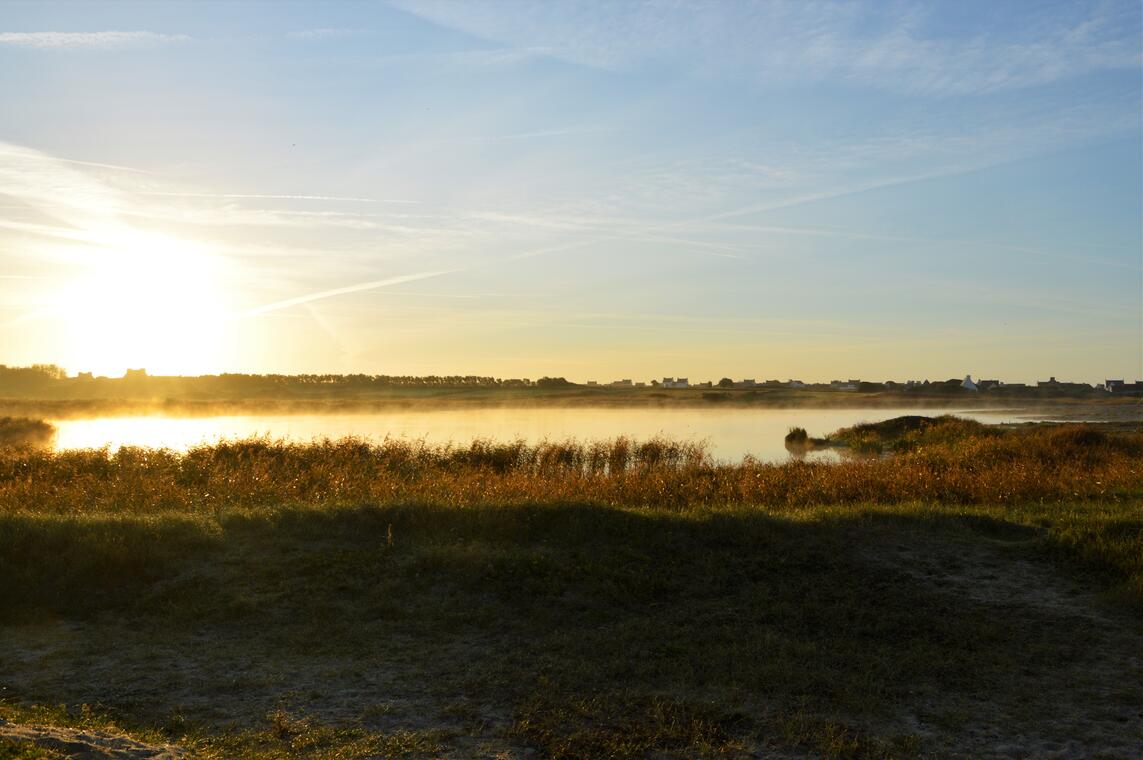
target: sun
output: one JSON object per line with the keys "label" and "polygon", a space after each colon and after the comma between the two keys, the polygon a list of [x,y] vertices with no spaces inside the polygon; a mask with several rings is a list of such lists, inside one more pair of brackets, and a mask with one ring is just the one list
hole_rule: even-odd
{"label": "sun", "polygon": [[68,365],[77,370],[112,376],[121,374],[127,368],[146,368],[150,374],[200,374],[218,372],[227,350],[227,301],[224,285],[223,261],[201,245],[169,236],[132,230],[111,235],[99,247],[86,249],[81,273],[63,291],[57,314],[66,337]]}

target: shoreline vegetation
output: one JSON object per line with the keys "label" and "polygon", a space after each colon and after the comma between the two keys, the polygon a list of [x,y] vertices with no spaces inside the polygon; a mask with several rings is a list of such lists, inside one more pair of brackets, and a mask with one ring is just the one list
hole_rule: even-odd
{"label": "shoreline vegetation", "polygon": [[718,464],[699,445],[662,439],[540,443],[477,441],[465,446],[347,439],[300,444],[254,439],[174,451],[137,448],[54,452],[30,447],[0,447],[0,736],[0,757],[34,746],[5,737],[4,723],[95,729],[207,758],[339,757],[664,758],[777,756],[876,759],[946,756],[1007,757],[1012,746],[1034,755],[1134,757],[1143,747],[1143,434],[1090,425],[991,426],[944,415],[900,418],[836,431],[828,440],[881,456],[819,462]]}

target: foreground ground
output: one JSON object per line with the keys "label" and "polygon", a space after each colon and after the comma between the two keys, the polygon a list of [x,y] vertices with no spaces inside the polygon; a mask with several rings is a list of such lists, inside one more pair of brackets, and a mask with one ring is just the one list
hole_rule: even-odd
{"label": "foreground ground", "polygon": [[[681,451],[631,456],[624,468],[576,464],[574,449],[549,462],[532,450],[401,453],[361,447],[229,447],[181,457],[144,452],[102,460],[23,452],[0,462],[0,720],[0,758],[69,756],[108,757],[814,757],[1133,758],[1143,756],[1143,473],[1138,440],[1069,429],[1012,443],[1010,434],[953,427],[921,432],[895,459],[823,465],[713,467]],[[915,485],[925,499],[907,499],[920,470],[947,486]],[[558,484],[571,481],[582,497],[570,499]],[[50,726],[51,736],[29,736],[30,726]],[[358,470],[370,476],[360,484],[344,482]]]}

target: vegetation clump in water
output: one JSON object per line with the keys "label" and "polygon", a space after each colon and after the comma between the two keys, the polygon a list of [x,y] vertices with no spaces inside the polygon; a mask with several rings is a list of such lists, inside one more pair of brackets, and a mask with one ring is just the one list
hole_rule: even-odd
{"label": "vegetation clump in water", "polygon": [[811,438],[803,427],[793,427],[784,439],[787,449],[837,448],[846,449],[855,453],[876,455],[888,452],[900,453],[915,450],[921,446],[939,443],[947,444],[973,437],[995,437],[1003,434],[1003,429],[989,426],[974,420],[948,415],[929,417],[918,415],[905,415],[874,423],[864,423],[839,429],[823,438]]}
{"label": "vegetation clump in water", "polygon": [[0,447],[45,447],[50,445],[56,433],[55,427],[49,423],[42,420],[14,417],[0,417]]}
{"label": "vegetation clump in water", "polygon": [[829,438],[811,438],[803,427],[792,427],[785,437],[784,441],[786,449],[794,452],[805,451],[810,449],[830,446],[832,443]]}

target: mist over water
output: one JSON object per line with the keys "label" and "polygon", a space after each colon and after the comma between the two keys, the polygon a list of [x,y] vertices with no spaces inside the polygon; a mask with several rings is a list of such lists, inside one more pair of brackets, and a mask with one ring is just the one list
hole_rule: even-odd
{"label": "mist over water", "polygon": [[[768,409],[524,408],[457,409],[356,414],[244,415],[205,417],[134,416],[52,420],[57,429],[56,450],[128,446],[185,449],[222,440],[260,436],[297,442],[352,436],[374,441],[390,438],[424,439],[427,443],[467,444],[477,438],[505,441],[523,439],[532,443],[544,440],[593,440],[625,437],[643,440],[656,436],[705,443],[714,459],[732,464],[749,455],[763,461],[780,462],[790,459],[783,440],[790,427],[801,426],[813,436],[823,436],[840,428],[863,422],[874,422],[906,414],[936,415],[950,413],[987,423],[1022,422],[1043,419],[1023,410],[941,410],[909,408],[833,409]],[[838,456],[829,450],[808,453],[808,458],[830,460]]]}

